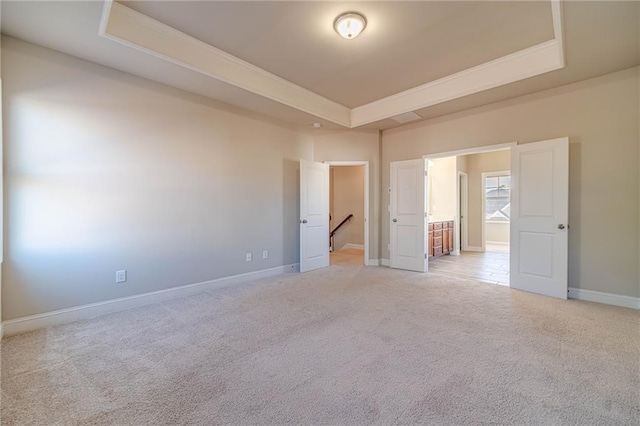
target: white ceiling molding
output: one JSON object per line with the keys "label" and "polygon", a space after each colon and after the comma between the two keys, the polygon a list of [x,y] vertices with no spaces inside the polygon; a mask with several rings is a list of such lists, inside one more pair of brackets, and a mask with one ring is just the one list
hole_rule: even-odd
{"label": "white ceiling molding", "polygon": [[417,110],[500,86],[562,68],[559,43],[555,40],[549,41],[517,52],[426,84],[352,109],[351,114],[351,125],[355,127],[385,119],[403,113]]}
{"label": "white ceiling molding", "polygon": [[192,70],[316,116],[346,127],[350,127],[350,109],[290,82],[160,22],[112,0],[107,0],[104,7],[100,31],[100,35],[110,39]]}
{"label": "white ceiling molding", "polygon": [[521,80],[559,69],[564,68],[564,56],[561,0],[550,0],[554,31],[554,39],[477,66],[379,100],[351,109],[277,76],[121,4],[106,0],[103,12],[99,34],[104,37],[264,97],[345,127],[352,128],[375,122]]}
{"label": "white ceiling molding", "polygon": [[554,35],[554,39],[558,41],[560,52],[560,60],[564,68],[565,61],[564,48],[564,39],[563,28],[562,21],[563,23],[562,7],[561,0],[551,0],[552,15],[553,21]]}

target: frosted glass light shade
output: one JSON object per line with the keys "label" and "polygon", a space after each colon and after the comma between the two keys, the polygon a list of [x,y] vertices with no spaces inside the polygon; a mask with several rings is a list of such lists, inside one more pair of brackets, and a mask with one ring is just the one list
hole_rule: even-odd
{"label": "frosted glass light shade", "polygon": [[358,36],[364,29],[367,23],[364,16],[355,12],[348,12],[338,16],[334,22],[334,28],[336,32],[346,39],[352,39]]}

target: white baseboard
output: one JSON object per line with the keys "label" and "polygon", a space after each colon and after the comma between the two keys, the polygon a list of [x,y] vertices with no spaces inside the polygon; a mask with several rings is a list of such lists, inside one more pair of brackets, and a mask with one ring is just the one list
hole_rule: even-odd
{"label": "white baseboard", "polygon": [[617,306],[635,309],[640,309],[640,298],[636,297],[626,296],[600,292],[596,291],[579,289],[570,287],[568,294],[569,298]]}
{"label": "white baseboard", "polygon": [[510,244],[509,242],[495,241],[486,241],[486,244],[496,245],[503,246],[509,246]]}
{"label": "white baseboard", "polygon": [[291,264],[278,267],[221,278],[204,282],[191,284],[133,296],[93,303],[30,316],[23,317],[2,322],[2,329],[7,336],[66,323],[82,319],[88,319],[103,315],[141,306],[195,294],[211,289],[269,277],[289,272],[299,272],[299,264]]}
{"label": "white baseboard", "polygon": [[351,249],[364,250],[364,245],[360,244],[357,244],[347,243],[340,249]]}
{"label": "white baseboard", "polygon": [[366,261],[366,265],[369,266],[379,266],[380,264],[380,260],[378,259],[369,259]]}
{"label": "white baseboard", "polygon": [[380,265],[388,267],[390,266],[390,260],[388,259],[383,259],[385,258],[381,259],[380,260]]}
{"label": "white baseboard", "polygon": [[468,246],[464,248],[463,251],[478,252],[483,252],[483,251],[482,247],[472,246]]}

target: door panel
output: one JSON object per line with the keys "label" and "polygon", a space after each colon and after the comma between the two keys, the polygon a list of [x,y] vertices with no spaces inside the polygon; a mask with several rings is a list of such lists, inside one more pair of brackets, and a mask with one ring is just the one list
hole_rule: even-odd
{"label": "door panel", "polygon": [[511,287],[540,294],[566,299],[568,286],[568,138],[557,139],[521,145],[512,148],[511,239]]}
{"label": "door panel", "polygon": [[329,165],[326,164],[300,160],[300,271],[304,272],[329,266]]}
{"label": "door panel", "polygon": [[425,189],[425,163],[423,159],[395,162],[391,162],[391,214],[390,235],[391,239],[390,256],[390,267],[423,272],[427,270],[426,248]]}

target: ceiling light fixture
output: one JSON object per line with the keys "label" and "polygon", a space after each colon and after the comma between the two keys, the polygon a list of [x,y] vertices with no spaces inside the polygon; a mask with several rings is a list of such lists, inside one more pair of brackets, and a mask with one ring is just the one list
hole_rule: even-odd
{"label": "ceiling light fixture", "polygon": [[333,25],[336,32],[346,39],[352,39],[358,36],[365,28],[367,24],[366,18],[362,14],[355,12],[347,12],[338,16],[335,20]]}

